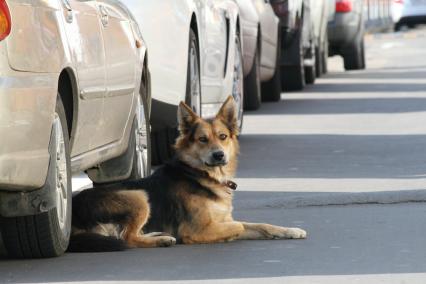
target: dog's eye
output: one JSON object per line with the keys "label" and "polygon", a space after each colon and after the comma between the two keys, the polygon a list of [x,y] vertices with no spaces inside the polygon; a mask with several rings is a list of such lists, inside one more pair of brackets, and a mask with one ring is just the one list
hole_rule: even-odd
{"label": "dog's eye", "polygon": [[220,134],[219,138],[222,140],[226,140],[228,136],[225,134]]}
{"label": "dog's eye", "polygon": [[208,138],[204,136],[203,136],[199,138],[199,141],[202,143],[207,143],[208,142]]}

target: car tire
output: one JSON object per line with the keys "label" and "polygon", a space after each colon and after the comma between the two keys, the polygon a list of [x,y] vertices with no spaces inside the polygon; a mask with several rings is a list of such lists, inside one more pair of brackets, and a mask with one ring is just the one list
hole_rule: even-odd
{"label": "car tire", "polygon": [[305,76],[306,84],[313,84],[315,83],[316,75],[316,63],[315,48],[312,52],[312,59],[314,62],[309,66],[305,66]]}
{"label": "car tire", "polygon": [[254,56],[254,60],[252,68],[250,72],[244,79],[244,110],[256,110],[260,108],[261,104],[261,91],[260,68],[260,53],[259,48],[256,48]]}
{"label": "car tire", "polygon": [[[186,104],[190,106],[197,114],[201,116],[201,89],[200,64],[200,59],[198,41],[195,33],[191,28],[189,37],[188,60],[186,94],[185,98]],[[178,135],[178,131],[177,127],[166,127],[161,130],[156,131],[151,134],[152,160],[153,165],[159,165],[170,159],[174,154],[173,146]]]}
{"label": "car tire", "polygon": [[294,40],[292,44],[289,49],[284,49],[283,52],[289,54],[291,58],[297,59],[294,65],[289,65],[281,66],[280,75],[281,73],[281,79],[282,89],[286,91],[293,91],[302,90],[305,86],[306,83],[305,78],[304,57],[303,40],[302,32],[303,28],[301,27],[295,36]]}
{"label": "car tire", "polygon": [[316,52],[317,48],[314,42],[314,38],[309,41],[311,42],[310,47],[307,51],[307,53],[305,57],[305,59],[310,59],[310,65],[305,65],[305,76],[306,84],[314,84],[315,82],[316,76],[317,56]]}
{"label": "car tire", "polygon": [[281,74],[280,72],[281,70],[279,66],[280,62],[280,57],[281,45],[280,47],[281,38],[279,34],[277,42],[278,44],[277,49],[277,53],[275,71],[274,75],[269,81],[262,83],[261,87],[262,87],[261,93],[262,95],[262,101],[267,102],[276,102],[281,100],[282,87],[281,86]]}
{"label": "car tire", "polygon": [[121,181],[140,179],[148,176],[151,172],[151,148],[148,100],[147,102],[149,87],[149,79],[148,72],[144,72],[142,81],[141,82],[140,93],[136,98],[136,107],[127,149],[124,153],[117,157],[102,163],[95,168],[90,169],[86,171],[89,177],[92,181],[95,187],[100,184]]}
{"label": "car tire", "polygon": [[43,258],[60,256],[64,253],[68,246],[71,229],[72,201],[71,168],[69,146],[69,136],[65,111],[60,96],[58,95],[55,111],[55,115],[49,147],[49,152],[51,157],[45,186],[52,187],[51,190],[56,193],[57,206],[41,214],[26,216],[1,218],[1,229],[4,245],[9,256],[13,258]]}
{"label": "car tire", "polygon": [[343,53],[344,65],[345,70],[360,70],[365,69],[366,65],[365,60],[365,46],[363,38],[345,49]]}
{"label": "car tire", "polygon": [[327,74],[328,72],[328,63],[329,49],[328,34],[326,33],[324,44],[323,48],[320,54],[320,59],[322,63],[321,66],[322,68],[321,73],[323,74]]}
{"label": "car tire", "polygon": [[318,78],[322,76],[323,72],[323,65],[322,67],[323,62],[321,56],[322,52],[322,48],[318,47],[315,47],[315,55],[316,59],[315,64],[316,64],[315,68],[316,74],[315,73],[316,78]]}
{"label": "car tire", "polygon": [[267,102],[276,102],[280,101],[282,89],[281,88],[281,78],[280,69],[277,64],[277,66],[275,72],[275,73],[272,79],[266,82],[262,83],[262,101]]}
{"label": "car tire", "polygon": [[240,134],[243,126],[244,116],[244,83],[243,60],[242,47],[241,43],[240,34],[236,32],[235,39],[235,54],[234,58],[233,79],[233,86],[232,95],[236,104],[237,114],[237,122]]}

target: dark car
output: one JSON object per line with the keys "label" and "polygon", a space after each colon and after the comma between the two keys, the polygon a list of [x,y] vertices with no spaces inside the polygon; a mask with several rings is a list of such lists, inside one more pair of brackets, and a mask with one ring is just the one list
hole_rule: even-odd
{"label": "dark car", "polygon": [[339,55],[343,57],[345,70],[356,70],[365,69],[366,66],[364,37],[365,31],[365,24],[363,4],[363,0],[336,0],[336,12],[334,17],[328,24],[329,50],[330,55]]}

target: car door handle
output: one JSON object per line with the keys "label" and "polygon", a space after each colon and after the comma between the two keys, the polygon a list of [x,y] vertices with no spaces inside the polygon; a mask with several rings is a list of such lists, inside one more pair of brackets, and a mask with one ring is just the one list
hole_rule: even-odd
{"label": "car door handle", "polygon": [[69,0],[62,0],[62,4],[66,10],[66,20],[69,24],[70,23],[73,21],[73,17],[72,8],[70,4]]}
{"label": "car door handle", "polygon": [[101,21],[103,25],[103,26],[107,26],[109,21],[109,16],[107,12],[107,9],[102,5],[100,5],[99,8],[100,13],[101,17]]}

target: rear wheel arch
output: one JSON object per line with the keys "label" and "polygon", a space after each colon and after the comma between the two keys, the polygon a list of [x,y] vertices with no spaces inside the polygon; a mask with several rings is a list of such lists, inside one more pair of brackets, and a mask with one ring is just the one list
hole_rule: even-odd
{"label": "rear wheel arch", "polygon": [[[141,81],[140,92],[139,92],[141,96],[145,96],[142,98],[146,100],[147,105],[148,117],[150,117],[151,113],[151,102],[152,98],[151,89],[151,75],[149,71],[149,61],[148,52],[146,51],[144,55],[143,64],[143,68],[141,76]],[[146,85],[146,89],[145,91],[141,88],[144,88]]]}
{"label": "rear wheel arch", "polygon": [[258,27],[258,31],[257,44],[257,48],[259,49],[259,53],[262,54],[262,33],[261,26],[259,23]]}
{"label": "rear wheel arch", "polygon": [[191,17],[190,30],[191,28],[194,32],[198,40],[199,40],[199,36],[198,25],[197,18],[195,13],[193,13]]}
{"label": "rear wheel arch", "polygon": [[[192,30],[195,34],[198,45],[198,49],[197,52],[200,60],[199,61],[199,69],[201,66],[201,59],[200,54],[201,42],[200,42],[201,40],[198,28],[198,24],[196,15],[194,12],[191,18],[190,30]],[[189,39],[189,36],[188,37]]]}
{"label": "rear wheel arch", "polygon": [[77,82],[76,78],[72,70],[66,67],[60,74],[58,81],[58,92],[60,96],[65,110],[68,129],[68,134],[70,138],[72,135],[73,128],[75,124],[74,122],[75,116],[77,109],[77,87],[76,89]]}

